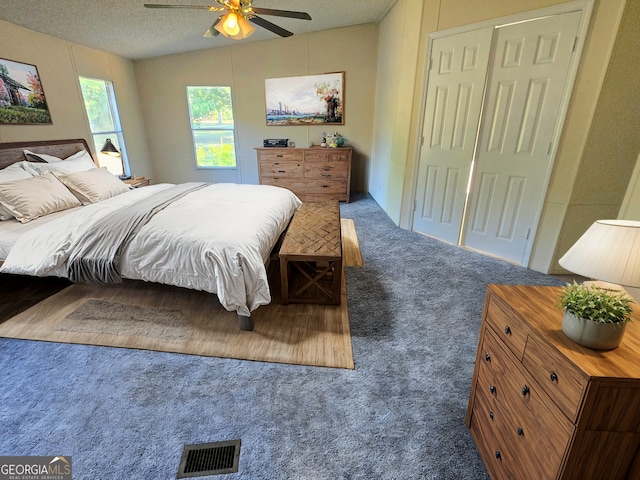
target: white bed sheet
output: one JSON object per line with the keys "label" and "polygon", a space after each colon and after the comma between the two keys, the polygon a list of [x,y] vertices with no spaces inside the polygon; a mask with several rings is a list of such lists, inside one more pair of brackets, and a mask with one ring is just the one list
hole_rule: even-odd
{"label": "white bed sheet", "polygon": [[62,216],[71,215],[77,210],[83,207],[75,207],[73,208],[53,213],[36,219],[24,224],[15,219],[0,221],[0,261],[6,259],[11,249],[15,244],[21,235],[39,226],[53,221]]}
{"label": "white bed sheet", "polygon": [[[283,188],[260,185],[213,184],[189,194],[160,211],[139,232],[123,253],[120,272],[124,278],[160,283],[215,293],[226,309],[248,317],[254,309],[271,301],[265,265],[273,246],[301,202],[293,193]],[[0,272],[42,276],[54,276],[67,277],[66,261],[84,234],[96,220],[113,211],[122,208],[171,185],[160,184],[133,190],[98,203],[77,208],[62,215],[54,214],[40,219],[27,231],[20,234],[2,266]]]}

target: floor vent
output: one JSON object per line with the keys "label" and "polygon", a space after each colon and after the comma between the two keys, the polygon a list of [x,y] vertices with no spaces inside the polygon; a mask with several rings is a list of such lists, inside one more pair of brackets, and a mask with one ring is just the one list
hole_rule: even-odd
{"label": "floor vent", "polygon": [[241,440],[235,440],[233,441],[228,441],[194,445],[186,445],[184,448],[177,476],[178,479],[183,478],[206,476],[213,475],[233,473],[238,471],[238,465]]}

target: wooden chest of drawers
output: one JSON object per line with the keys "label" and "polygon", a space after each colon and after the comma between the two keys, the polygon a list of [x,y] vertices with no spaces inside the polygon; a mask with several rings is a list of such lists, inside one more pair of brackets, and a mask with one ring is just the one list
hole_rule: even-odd
{"label": "wooden chest of drawers", "polygon": [[466,420],[467,425],[492,479],[560,479],[591,480],[640,479],[640,316],[638,307],[634,309],[633,320],[627,327],[622,343],[617,349],[605,352],[588,349],[571,342],[561,331],[562,313],[557,307],[560,288],[488,285],[487,293]]}
{"label": "wooden chest of drawers", "polygon": [[287,188],[294,192],[302,201],[319,201],[330,200],[349,201],[350,193],[351,161],[352,149],[347,147],[335,148],[316,148],[256,148],[257,153],[260,184],[274,185]]}

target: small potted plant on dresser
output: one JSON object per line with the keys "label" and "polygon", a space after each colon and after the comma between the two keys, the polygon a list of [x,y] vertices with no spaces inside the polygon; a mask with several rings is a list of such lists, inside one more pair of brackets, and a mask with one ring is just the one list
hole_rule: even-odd
{"label": "small potted plant on dresser", "polygon": [[596,350],[610,350],[616,348],[620,343],[624,334],[626,323],[631,320],[631,305],[633,301],[626,293],[619,290],[608,289],[592,284],[578,284],[574,280],[573,284],[568,284],[563,288],[560,296],[559,307],[564,310],[562,330],[567,337],[579,344]]}

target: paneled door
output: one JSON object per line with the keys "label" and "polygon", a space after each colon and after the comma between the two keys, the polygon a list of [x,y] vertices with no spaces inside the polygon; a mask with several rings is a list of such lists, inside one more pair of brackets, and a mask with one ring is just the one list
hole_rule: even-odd
{"label": "paneled door", "polygon": [[433,40],[426,103],[416,194],[416,208],[414,214],[414,230],[434,236],[452,243],[457,243],[459,238],[481,109],[492,37],[493,27],[489,27]]}
{"label": "paneled door", "polygon": [[570,12],[497,28],[480,129],[472,187],[470,191],[462,241],[463,245],[522,264],[527,264],[532,234],[540,214],[551,166],[554,137],[567,82],[567,77],[582,12]]}

